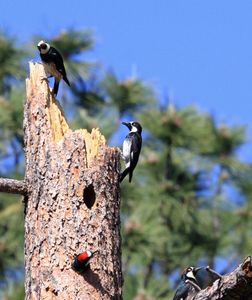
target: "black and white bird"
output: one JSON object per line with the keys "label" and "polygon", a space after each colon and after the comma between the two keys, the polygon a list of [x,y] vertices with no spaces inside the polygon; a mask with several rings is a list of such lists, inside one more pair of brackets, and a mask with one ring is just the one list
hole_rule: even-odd
{"label": "black and white bird", "polygon": [[181,280],[174,295],[173,300],[187,300],[191,299],[201,290],[197,283],[196,279],[193,272],[194,270],[194,268],[192,267],[188,267],[190,268],[185,269],[181,276]]}
{"label": "black and white bird", "polygon": [[58,50],[51,46],[47,43],[42,40],[38,43],[37,47],[40,53],[40,56],[46,72],[47,73],[51,74],[55,79],[53,91],[55,95],[57,95],[60,81],[62,79],[70,86],[69,80],[68,80],[65,69],[63,59],[61,55]]}
{"label": "black and white bird", "polygon": [[126,168],[125,169],[120,175],[120,182],[122,182],[125,177],[125,176],[129,175],[129,182],[131,182],[133,173],[138,161],[140,152],[141,151],[142,141],[141,132],[142,134],[142,128],[140,124],[137,122],[133,121],[131,122],[122,122],[123,125],[127,126],[130,131],[128,135],[126,136],[124,141],[123,143],[122,156],[125,161]]}

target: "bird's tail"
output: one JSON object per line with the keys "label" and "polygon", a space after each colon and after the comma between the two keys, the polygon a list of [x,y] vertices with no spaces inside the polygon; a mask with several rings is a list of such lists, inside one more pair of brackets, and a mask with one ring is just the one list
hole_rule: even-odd
{"label": "bird's tail", "polygon": [[129,174],[129,182],[131,182],[133,173],[130,169],[131,168],[126,168],[120,175],[120,182],[122,182],[125,177]]}
{"label": "bird's tail", "polygon": [[131,183],[132,178],[133,174],[133,171],[129,170],[129,182]]}
{"label": "bird's tail", "polygon": [[54,95],[57,96],[58,91],[59,87],[59,83],[60,81],[55,78],[55,80],[53,90]]}
{"label": "bird's tail", "polygon": [[66,76],[62,78],[64,79],[64,80],[68,85],[69,87],[70,85],[68,78]]}
{"label": "bird's tail", "polygon": [[129,171],[129,168],[126,168],[120,175],[120,182],[122,182],[124,178],[128,175]]}

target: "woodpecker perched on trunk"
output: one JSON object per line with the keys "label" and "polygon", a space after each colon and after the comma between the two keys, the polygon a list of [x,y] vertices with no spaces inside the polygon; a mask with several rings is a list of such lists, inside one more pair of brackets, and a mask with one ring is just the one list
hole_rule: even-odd
{"label": "woodpecker perched on trunk", "polygon": [[57,95],[60,81],[62,79],[70,86],[69,80],[68,80],[65,69],[62,56],[61,55],[55,48],[51,46],[47,43],[43,41],[40,41],[37,46],[38,50],[39,50],[41,59],[43,64],[45,68],[46,73],[48,73],[52,75],[55,79],[53,91],[55,95]]}
{"label": "woodpecker perched on trunk", "polygon": [[134,122],[122,122],[123,125],[127,126],[130,131],[130,132],[126,137],[123,143],[123,147],[122,154],[123,158],[125,161],[126,168],[125,169],[120,175],[120,183],[129,173],[129,182],[131,182],[133,173],[138,161],[140,152],[141,151],[142,141],[141,132],[142,134],[142,129],[141,125],[137,122],[132,121]]}
{"label": "woodpecker perched on trunk", "polygon": [[89,266],[90,262],[91,259],[97,251],[92,251],[88,250],[88,251],[83,252],[78,255],[76,255],[72,264],[72,269],[79,273],[82,273],[89,269],[90,265]]}
{"label": "woodpecker perched on trunk", "polygon": [[205,267],[202,267],[194,268],[193,273],[196,279],[197,283],[201,289],[205,289],[207,287],[212,285],[216,280],[221,278],[222,276],[218,273],[211,269],[210,268],[209,266]]}
{"label": "woodpecker perched on trunk", "polygon": [[184,271],[181,276],[181,280],[178,286],[175,294],[173,298],[173,300],[183,300],[188,299],[189,296],[190,298],[190,299],[194,296],[201,290],[196,281],[196,279],[193,273],[194,269],[193,267],[190,267],[185,270]]}

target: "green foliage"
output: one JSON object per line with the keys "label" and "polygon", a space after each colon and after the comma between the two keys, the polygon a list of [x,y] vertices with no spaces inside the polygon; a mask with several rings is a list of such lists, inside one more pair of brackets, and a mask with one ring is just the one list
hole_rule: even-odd
{"label": "green foliage", "polygon": [[[200,260],[214,267],[216,257],[225,257],[231,250],[233,259],[249,253],[249,244],[241,251],[242,240],[248,242],[250,233],[247,221],[243,222],[236,217],[237,202],[245,193],[241,193],[235,201],[225,191],[239,188],[242,174],[247,170],[251,171],[251,167],[239,161],[236,151],[245,141],[245,129],[241,126],[230,127],[225,124],[218,126],[210,115],[202,113],[192,107],[178,109],[169,104],[166,108],[147,110],[137,115],[148,135],[144,143],[148,146],[143,148],[143,152],[134,182],[137,187],[137,195],[133,189],[132,195],[128,193],[129,185],[123,191],[122,199],[127,202],[132,208],[125,218],[123,237],[124,246],[129,252],[124,250],[127,255],[127,266],[126,273],[130,273],[136,265],[138,270],[142,270],[142,278],[144,282],[156,279],[159,283],[162,277],[187,266],[197,264]],[[154,265],[158,272],[152,271],[151,277],[145,269],[149,264]],[[155,299],[162,299],[156,292]],[[149,284],[143,288],[148,292]],[[250,194],[252,189],[247,185]],[[239,176],[234,175],[239,171]],[[151,290],[148,295],[153,295]],[[170,295],[168,290],[166,296]],[[239,212],[241,208],[239,204]]]}
{"label": "green foliage", "polygon": [[14,270],[20,268],[23,263],[23,248],[24,226],[23,205],[22,205],[20,197],[4,194],[0,194],[0,251],[1,255],[0,264],[0,282],[4,282],[7,279],[12,279],[10,274],[14,272],[10,270]]}
{"label": "green foliage", "polygon": [[[94,127],[100,127],[103,134],[114,143],[120,144],[124,138],[117,132],[119,122],[129,118],[139,120],[144,129],[144,141],[139,163],[134,173],[132,184],[128,184],[127,177],[121,185],[122,197],[121,217],[122,227],[124,286],[124,298],[139,300],[167,299],[172,297],[175,285],[181,269],[189,265],[208,264],[215,269],[216,258],[226,259],[228,271],[233,261],[248,254],[252,247],[251,232],[252,191],[250,180],[252,172],[251,165],[240,161],[237,151],[246,141],[245,127],[218,123],[210,114],[204,113],[191,106],[180,108],[170,104],[159,109],[159,102],[152,87],[137,78],[118,79],[112,71],[102,73],[99,64],[85,60],[85,53],[93,47],[94,40],[90,31],[70,29],[61,33],[54,38],[34,37],[33,54],[37,55],[36,43],[43,38],[60,50],[65,59],[67,72],[71,83],[71,88],[61,85],[61,102],[73,128],[81,127],[90,130]],[[22,66],[25,52],[19,50],[11,38],[1,34],[0,39],[0,172],[6,176],[19,178],[23,176],[24,171],[22,117],[22,110],[24,95],[22,85],[24,73]],[[0,194],[0,275],[4,278],[9,270],[18,270],[22,264],[23,242],[23,214],[20,199],[9,195]],[[10,287],[5,299],[22,299]],[[5,278],[9,287],[16,285],[12,278]],[[6,59],[6,49],[10,49]]]}
{"label": "green foliage", "polygon": [[0,298],[2,295],[2,298],[0,299],[7,300],[22,300],[25,298],[25,294],[24,287],[22,283],[22,281],[13,281],[9,283],[9,284],[3,293],[0,292]]}
{"label": "green foliage", "polygon": [[13,83],[16,83],[25,76],[25,68],[22,68],[23,63],[23,59],[26,54],[26,52],[21,49],[17,48],[15,44],[14,39],[7,36],[0,32],[0,67],[1,65],[0,72],[0,94],[5,94],[9,91]]}
{"label": "green foliage", "polygon": [[153,91],[143,82],[141,80],[135,79],[118,80],[113,72],[109,71],[106,75],[102,82],[102,87],[104,88],[106,95],[106,99],[109,105],[117,107],[120,117],[125,113],[131,113],[135,112],[139,110],[143,107],[147,107],[147,104],[155,100]]}
{"label": "green foliage", "polygon": [[23,97],[24,93],[23,89],[18,89],[13,87],[10,91],[9,96],[8,94],[8,99],[0,96],[0,107],[2,108],[0,112],[0,141],[6,141],[10,142],[16,139],[21,145],[23,142],[23,132],[22,127],[23,117],[20,113],[23,108]]}

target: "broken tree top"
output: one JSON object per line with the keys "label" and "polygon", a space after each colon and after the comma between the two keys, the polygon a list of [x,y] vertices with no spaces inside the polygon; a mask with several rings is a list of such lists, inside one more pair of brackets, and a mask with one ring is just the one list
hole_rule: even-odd
{"label": "broken tree top", "polygon": [[[49,87],[45,71],[43,65],[38,63],[30,63],[30,78],[26,80],[27,94],[27,104],[32,112],[29,121],[36,126],[40,124],[40,128],[36,127],[41,133],[45,132],[48,139],[58,142],[62,141],[65,135],[75,134],[82,135],[85,141],[85,145],[87,156],[87,166],[95,159],[99,152],[99,149],[107,144],[105,138],[100,132],[98,128],[92,130],[90,134],[86,129],[80,129],[73,132],[69,127],[65,118],[64,113],[58,101],[54,99],[54,97]],[[40,117],[44,118],[42,123]]]}

